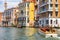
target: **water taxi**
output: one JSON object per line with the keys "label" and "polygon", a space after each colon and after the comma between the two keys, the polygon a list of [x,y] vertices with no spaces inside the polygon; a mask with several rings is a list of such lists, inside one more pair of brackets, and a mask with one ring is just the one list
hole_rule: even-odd
{"label": "water taxi", "polygon": [[51,29],[46,27],[44,28],[40,28],[38,29],[38,33],[39,33],[45,37],[45,38],[52,37],[58,37],[58,35],[55,29]]}

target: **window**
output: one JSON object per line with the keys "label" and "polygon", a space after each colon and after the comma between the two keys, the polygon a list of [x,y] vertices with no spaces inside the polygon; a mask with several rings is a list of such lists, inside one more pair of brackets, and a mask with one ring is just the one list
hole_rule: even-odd
{"label": "window", "polygon": [[28,24],[29,22],[29,17],[28,19]]}
{"label": "window", "polygon": [[49,22],[49,20],[46,20],[46,24],[50,23]]}
{"label": "window", "polygon": [[58,16],[58,12],[54,12],[56,13],[56,16]]}
{"label": "window", "polygon": [[54,6],[52,5],[54,4],[50,4],[50,7]]}
{"label": "window", "polygon": [[38,5],[35,5],[35,9],[39,8],[38,7]]}
{"label": "window", "polygon": [[45,11],[46,9],[44,5],[42,10]]}
{"label": "window", "polygon": [[27,5],[29,8],[29,3]]}
{"label": "window", "polygon": [[50,12],[50,16],[52,16],[52,12]]}
{"label": "window", "polygon": [[43,5],[45,2],[45,0],[42,0]]}
{"label": "window", "polygon": [[41,20],[40,23],[41,25]]}
{"label": "window", "polygon": [[37,1],[39,0],[35,0]]}
{"label": "window", "polygon": [[52,12],[51,15],[52,17]]}
{"label": "window", "polygon": [[51,0],[50,0],[51,2],[53,1]]}
{"label": "window", "polygon": [[56,1],[57,3],[57,0]]}
{"label": "window", "polygon": [[29,15],[29,11],[27,11],[27,15]]}
{"label": "window", "polygon": [[56,4],[55,6],[57,9],[58,5],[58,4]]}
{"label": "window", "polygon": [[56,25],[58,23],[56,19]]}
{"label": "window", "polygon": [[23,15],[23,10],[21,10],[21,14]]}
{"label": "window", "polygon": [[42,20],[43,25],[44,24],[44,20]]}
{"label": "window", "polygon": [[51,19],[51,23],[52,25],[52,21]]}
{"label": "window", "polygon": [[26,20],[25,16],[24,19],[23,17],[24,21]]}

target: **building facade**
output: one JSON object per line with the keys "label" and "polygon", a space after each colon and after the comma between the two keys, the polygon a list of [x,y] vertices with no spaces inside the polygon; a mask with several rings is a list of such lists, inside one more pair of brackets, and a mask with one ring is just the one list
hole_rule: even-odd
{"label": "building facade", "polygon": [[39,6],[40,4],[40,11],[39,9],[40,13],[39,20],[39,25],[43,27],[49,27],[47,26],[52,27],[60,27],[59,23],[60,25],[60,7],[59,9],[60,5],[60,0],[40,0],[39,4],[40,2]]}
{"label": "building facade", "polygon": [[18,11],[18,7],[14,8],[6,9],[3,14],[3,24],[2,22],[3,26],[12,26],[12,24],[15,25],[17,24],[17,20],[16,22]]}
{"label": "building facade", "polygon": [[34,15],[35,10],[33,9],[35,9],[34,5],[35,5],[34,1],[30,0],[23,0],[23,2],[19,4],[19,8],[20,14],[19,21],[21,22],[18,22],[22,25],[20,26],[29,26],[34,23],[34,17],[35,13]]}
{"label": "building facade", "polygon": [[2,26],[2,18],[3,12],[0,12],[0,26]]}

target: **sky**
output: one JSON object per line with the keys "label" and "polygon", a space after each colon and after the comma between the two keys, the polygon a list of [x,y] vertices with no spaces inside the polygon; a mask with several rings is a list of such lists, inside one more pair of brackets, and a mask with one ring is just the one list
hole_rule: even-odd
{"label": "sky", "polygon": [[[7,2],[8,4],[7,3],[7,8],[10,8],[18,6],[18,4],[22,1],[20,0],[6,0]],[[0,12],[3,12],[4,10],[4,2],[5,0],[1,0],[0,1]]]}

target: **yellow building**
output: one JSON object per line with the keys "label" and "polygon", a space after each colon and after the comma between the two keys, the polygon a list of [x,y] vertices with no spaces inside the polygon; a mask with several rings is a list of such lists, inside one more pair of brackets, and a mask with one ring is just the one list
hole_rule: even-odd
{"label": "yellow building", "polygon": [[34,4],[35,6],[34,2],[30,2],[29,7],[29,24],[30,26],[34,26],[34,20],[35,22],[34,17],[35,13],[34,15],[35,12],[35,9]]}

